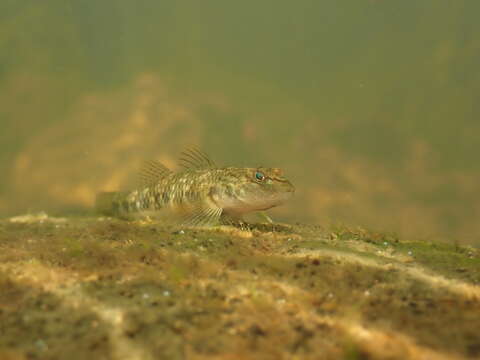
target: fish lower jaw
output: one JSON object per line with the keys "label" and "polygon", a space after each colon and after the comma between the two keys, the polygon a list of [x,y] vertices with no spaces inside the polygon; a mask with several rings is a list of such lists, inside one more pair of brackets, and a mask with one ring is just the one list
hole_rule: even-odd
{"label": "fish lower jaw", "polygon": [[238,217],[239,218],[246,214],[259,211],[264,211],[272,208],[276,206],[277,205],[268,205],[264,206],[249,206],[237,207],[223,208],[223,209],[222,213],[228,216],[234,217]]}

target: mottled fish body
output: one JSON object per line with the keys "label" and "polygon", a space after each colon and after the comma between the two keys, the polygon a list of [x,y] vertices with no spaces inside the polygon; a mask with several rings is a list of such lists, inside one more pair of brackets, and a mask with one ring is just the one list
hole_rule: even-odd
{"label": "mottled fish body", "polygon": [[294,194],[294,187],[288,180],[284,178],[280,169],[274,168],[243,168],[229,167],[219,168],[203,153],[197,150],[190,150],[182,153],[181,163],[185,170],[175,173],[168,169],[159,162],[151,161],[145,164],[141,172],[142,187],[129,192],[103,193],[97,197],[97,210],[106,215],[123,217],[148,216],[165,216],[185,224],[196,225],[212,225],[224,222],[241,220],[242,216],[247,213],[266,210],[282,204]]}

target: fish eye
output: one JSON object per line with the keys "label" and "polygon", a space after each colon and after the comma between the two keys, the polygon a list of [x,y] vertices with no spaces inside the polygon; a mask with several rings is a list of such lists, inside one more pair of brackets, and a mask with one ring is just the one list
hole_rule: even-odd
{"label": "fish eye", "polygon": [[255,174],[255,176],[256,180],[261,181],[263,181],[265,178],[264,174],[261,172],[257,171]]}

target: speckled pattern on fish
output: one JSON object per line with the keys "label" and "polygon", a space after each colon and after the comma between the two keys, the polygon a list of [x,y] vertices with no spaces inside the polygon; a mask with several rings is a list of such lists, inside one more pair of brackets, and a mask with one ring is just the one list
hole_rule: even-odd
{"label": "speckled pattern on fish", "polygon": [[220,223],[241,221],[243,215],[250,212],[267,210],[271,208],[282,204],[292,196],[295,190],[294,186],[283,176],[282,169],[260,167],[256,168],[219,167],[206,155],[198,150],[194,149],[183,152],[180,161],[184,169],[179,172],[173,172],[157,161],[146,162],[141,172],[142,186],[138,189],[128,192],[101,193],[97,198],[96,206],[98,211],[103,214],[112,216],[127,217],[134,215],[153,216],[166,213],[180,223],[190,225],[214,225]]}

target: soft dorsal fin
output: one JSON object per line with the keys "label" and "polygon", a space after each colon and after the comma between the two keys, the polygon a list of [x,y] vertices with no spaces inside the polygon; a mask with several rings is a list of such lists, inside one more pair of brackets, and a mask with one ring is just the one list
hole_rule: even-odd
{"label": "soft dorsal fin", "polygon": [[214,162],[210,159],[208,155],[195,148],[191,148],[186,150],[181,153],[180,161],[180,165],[187,169],[195,169],[193,170],[208,169],[215,168],[216,166]]}
{"label": "soft dorsal fin", "polygon": [[139,178],[141,187],[148,187],[153,185],[173,172],[158,161],[154,160],[148,160],[143,163],[139,174]]}

